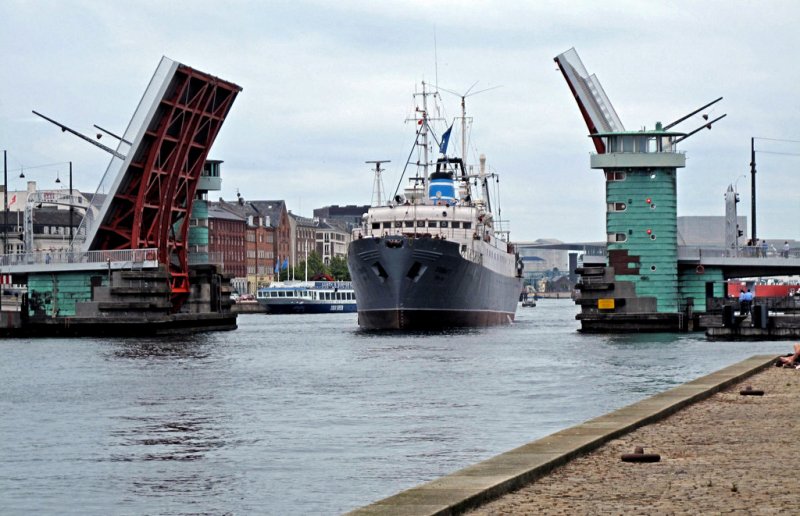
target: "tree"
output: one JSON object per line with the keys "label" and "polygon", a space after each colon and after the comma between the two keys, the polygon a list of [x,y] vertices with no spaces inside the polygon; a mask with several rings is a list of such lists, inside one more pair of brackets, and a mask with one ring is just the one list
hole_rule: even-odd
{"label": "tree", "polygon": [[347,265],[346,258],[337,256],[331,258],[329,266],[330,275],[335,279],[339,281],[350,281],[351,277]]}

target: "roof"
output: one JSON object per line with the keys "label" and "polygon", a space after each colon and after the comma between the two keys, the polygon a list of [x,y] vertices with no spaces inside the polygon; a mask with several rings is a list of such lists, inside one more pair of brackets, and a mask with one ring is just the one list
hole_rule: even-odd
{"label": "roof", "polygon": [[251,216],[263,217],[269,221],[269,227],[276,228],[280,225],[281,213],[287,209],[283,200],[266,201],[262,200],[248,201],[241,196],[236,202],[228,202],[221,198],[219,202],[214,202],[209,204],[237,215],[245,219]]}
{"label": "roof", "polygon": [[224,209],[218,205],[219,203],[210,202],[208,205],[208,219],[218,219],[244,221],[244,217],[230,210]]}

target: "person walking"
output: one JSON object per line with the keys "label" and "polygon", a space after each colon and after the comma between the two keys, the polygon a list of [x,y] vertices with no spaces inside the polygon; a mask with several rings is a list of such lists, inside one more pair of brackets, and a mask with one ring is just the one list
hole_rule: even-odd
{"label": "person walking", "polygon": [[789,258],[789,255],[790,247],[787,240],[784,244],[783,247],[783,254],[784,258]]}

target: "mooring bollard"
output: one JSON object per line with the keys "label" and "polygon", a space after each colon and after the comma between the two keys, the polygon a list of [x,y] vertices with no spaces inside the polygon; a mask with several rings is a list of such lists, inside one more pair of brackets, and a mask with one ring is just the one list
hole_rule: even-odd
{"label": "mooring bollard", "polygon": [[759,396],[763,396],[765,391],[761,390],[753,389],[751,385],[747,385],[744,389],[740,390],[740,395]]}
{"label": "mooring bollard", "polygon": [[624,462],[649,463],[655,462],[659,462],[661,458],[659,454],[648,453],[644,453],[644,447],[636,446],[633,453],[627,454],[623,454],[620,459]]}

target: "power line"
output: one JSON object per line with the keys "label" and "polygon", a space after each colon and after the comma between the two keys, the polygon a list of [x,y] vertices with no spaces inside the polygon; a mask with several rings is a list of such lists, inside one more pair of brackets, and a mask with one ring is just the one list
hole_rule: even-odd
{"label": "power line", "polygon": [[796,156],[800,156],[800,153],[791,153],[783,152],[758,150],[758,149],[755,151],[760,154],[772,154],[783,155]]}
{"label": "power line", "polygon": [[758,137],[754,137],[755,140],[761,140],[774,141],[781,142],[796,143],[800,143],[800,140],[779,139],[774,138]]}

